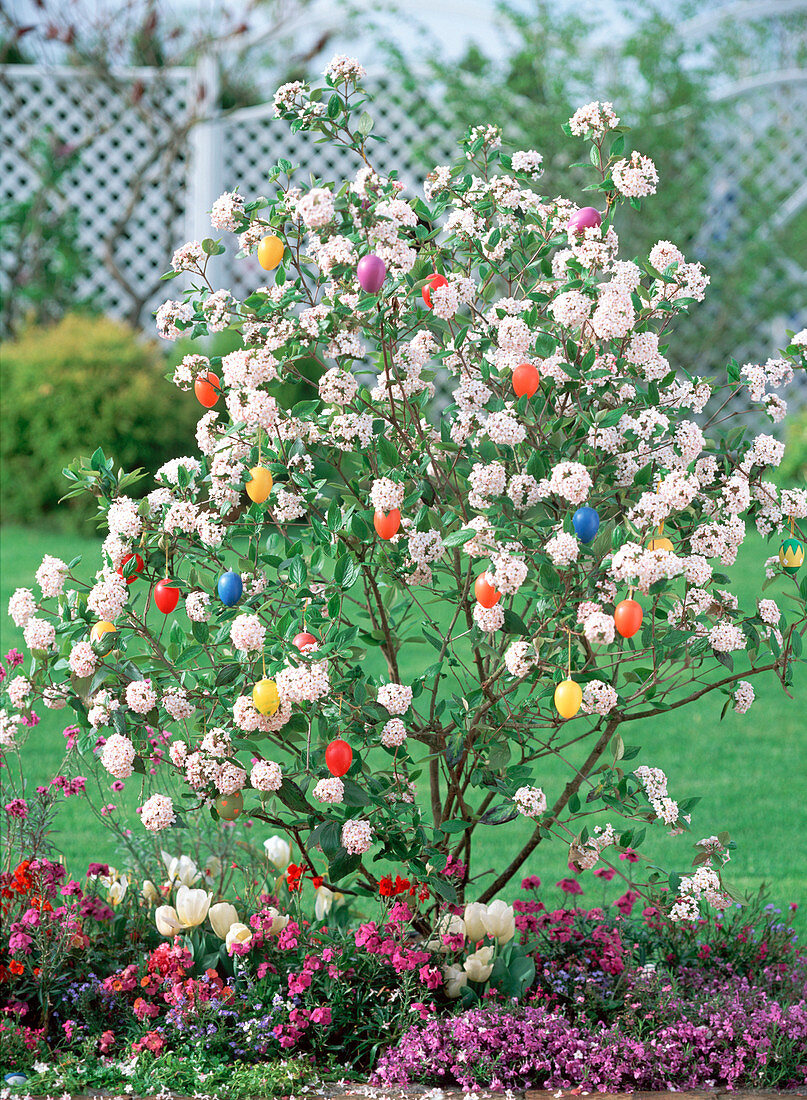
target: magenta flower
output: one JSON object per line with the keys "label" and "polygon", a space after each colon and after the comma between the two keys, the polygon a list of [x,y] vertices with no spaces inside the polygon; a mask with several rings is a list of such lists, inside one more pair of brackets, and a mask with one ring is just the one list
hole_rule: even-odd
{"label": "magenta flower", "polygon": [[564,878],[555,884],[565,893],[569,895],[583,895],[583,890],[578,881],[572,878]]}

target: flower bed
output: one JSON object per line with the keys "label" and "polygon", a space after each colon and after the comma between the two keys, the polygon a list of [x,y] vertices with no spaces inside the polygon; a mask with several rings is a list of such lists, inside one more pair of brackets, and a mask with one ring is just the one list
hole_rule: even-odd
{"label": "flower bed", "polygon": [[175,1091],[194,1091],[204,1080],[237,1096],[288,1091],[301,1074],[322,1079],[369,1073],[378,1085],[456,1084],[466,1088],[574,1088],[613,1090],[755,1086],[791,1088],[807,1085],[807,956],[800,955],[789,918],[761,903],[693,924],[675,923],[651,906],[639,911],[632,889],[601,906],[583,907],[577,875],[546,889],[533,875],[522,882],[523,894],[515,903],[446,905],[431,914],[429,890],[398,875],[383,878],[377,898],[356,908],[301,872],[280,837],[265,846],[286,867],[273,882],[277,894],[260,893],[248,915],[198,887],[203,874],[189,857],[166,857],[167,878],[158,889],[148,879],[138,895],[127,877],[104,865],[91,865],[85,886],[68,879],[64,867],[45,859],[26,861],[0,879],[6,950],[14,959],[0,968],[4,1068],[32,1075],[25,1088],[45,1092],[110,1087],[127,1078],[141,1091],[160,1090],[168,1076]]}

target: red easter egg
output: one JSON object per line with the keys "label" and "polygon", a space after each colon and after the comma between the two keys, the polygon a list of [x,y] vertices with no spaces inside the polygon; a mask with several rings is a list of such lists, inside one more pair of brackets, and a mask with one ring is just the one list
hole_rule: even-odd
{"label": "red easter egg", "polygon": [[430,290],[447,285],[448,280],[442,275],[438,273],[434,273],[427,278],[427,285],[422,288],[422,295],[424,302],[429,309],[433,308]]}
{"label": "red easter egg", "polygon": [[536,391],[540,381],[540,376],[536,367],[530,363],[525,362],[520,364],[514,369],[512,377],[512,383],[514,391],[518,397],[526,396],[530,399]]}
{"label": "red easter egg", "polygon": [[133,583],[144,568],[144,562],[142,558],[139,554],[130,554],[125,555],[116,572],[123,578],[124,573],[123,567],[135,556],[136,564],[135,572],[125,578],[127,584]]}
{"label": "red easter egg", "polygon": [[178,588],[174,587],[172,582],[167,579],[163,579],[156,584],[154,590],[154,601],[158,609],[164,614],[168,614],[174,611],[178,602],[180,593]]}
{"label": "red easter egg", "polygon": [[325,754],[326,765],[333,776],[340,777],[347,773],[351,765],[353,757],[351,746],[344,739],[336,739],[327,746]]}
{"label": "red easter egg", "polygon": [[304,652],[307,647],[316,644],[317,640],[315,636],[308,632],[300,632],[292,639],[292,643],[300,652]]}
{"label": "red easter egg", "polygon": [[620,635],[626,638],[632,637],[640,629],[643,619],[643,611],[641,605],[634,599],[624,599],[616,607],[614,613],[615,626]]}
{"label": "red easter egg", "polygon": [[374,526],[380,538],[387,540],[391,539],[399,530],[401,523],[401,514],[399,509],[394,509],[386,514],[380,511],[376,511],[374,515]]}
{"label": "red easter egg", "polygon": [[476,579],[474,588],[476,599],[481,606],[488,609],[493,607],[501,599],[501,594],[486,578],[486,574],[482,574]]}
{"label": "red easter egg", "polygon": [[216,403],[219,396],[220,380],[218,376],[209,371],[206,375],[197,377],[194,384],[194,392],[199,402],[206,408],[212,408]]}

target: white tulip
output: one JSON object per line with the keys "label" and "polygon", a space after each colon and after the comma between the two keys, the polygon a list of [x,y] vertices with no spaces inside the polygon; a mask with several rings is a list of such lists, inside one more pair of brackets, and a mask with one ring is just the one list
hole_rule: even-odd
{"label": "white tulip", "polygon": [[167,905],[162,905],[155,910],[155,924],[160,934],[166,937],[172,937],[181,932],[183,929],[177,913],[173,906]]}
{"label": "white tulip", "polygon": [[440,919],[425,946],[429,950],[438,951],[447,954],[451,949],[443,943],[442,937],[448,935],[456,936],[461,935],[464,941],[466,933],[466,925],[464,919],[455,914],[445,913]]}
{"label": "white tulip", "polygon": [[492,958],[494,950],[493,946],[487,946],[479,949],[473,954],[467,957],[464,963],[464,968],[469,980],[476,982],[486,982],[493,970]]}
{"label": "white tulip", "polygon": [[232,954],[232,945],[236,943],[241,944],[250,944],[253,934],[250,928],[242,923],[234,923],[227,932],[226,941],[226,948],[228,953]]}
{"label": "white tulip", "polygon": [[111,884],[107,892],[107,900],[113,907],[117,907],[123,899],[128,889],[128,882],[125,878]]}
{"label": "white tulip", "polygon": [[272,922],[270,926],[264,925],[266,933],[270,935],[277,934],[283,930],[288,923],[290,918],[286,915],[281,915],[278,910],[273,907],[268,907],[264,912],[272,915]]}
{"label": "white tulip", "polygon": [[176,881],[188,887],[193,885],[199,879],[200,875],[198,868],[194,861],[185,855],[174,857],[163,851],[162,856],[167,869],[168,879],[172,886]]}
{"label": "white tulip", "polygon": [[466,905],[464,917],[468,939],[475,943],[484,938],[487,931],[484,921],[484,917],[487,911],[487,906],[479,902],[474,902]]}
{"label": "white tulip", "polygon": [[232,904],[225,902],[220,902],[210,907],[208,914],[208,918],[215,933],[220,939],[225,940],[230,928],[235,924],[240,922],[237,911]]}
{"label": "white tulip", "polygon": [[148,879],[143,881],[141,892],[141,896],[148,902],[153,904],[159,901],[162,896],[158,889],[151,880]]}
{"label": "white tulip", "polygon": [[344,904],[345,898],[343,893],[331,891],[328,887],[320,886],[315,893],[315,916],[317,920],[322,920],[331,910],[334,906],[338,907]]}
{"label": "white tulip", "polygon": [[186,928],[194,927],[202,924],[207,915],[212,895],[201,889],[192,889],[185,885],[181,885],[177,892],[175,903],[177,913],[182,924]]}
{"label": "white tulip", "polygon": [[515,920],[513,908],[501,900],[495,900],[487,908],[487,912],[482,916],[482,921],[488,934],[493,938],[497,939],[498,943],[502,946],[510,941],[515,936]]}
{"label": "white tulip", "polygon": [[291,849],[289,843],[279,836],[273,836],[264,841],[264,846],[266,853],[268,859],[280,873],[284,872],[291,861]]}
{"label": "white tulip", "polygon": [[468,978],[468,974],[461,967],[450,965],[444,965],[442,971],[445,981],[445,993],[451,999],[457,999],[460,995],[463,988],[467,986]]}

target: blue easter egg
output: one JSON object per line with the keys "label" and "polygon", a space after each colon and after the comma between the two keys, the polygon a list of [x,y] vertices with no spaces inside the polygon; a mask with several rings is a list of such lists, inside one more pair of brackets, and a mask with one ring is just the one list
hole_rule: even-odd
{"label": "blue easter egg", "polygon": [[228,571],[221,576],[218,582],[218,595],[222,602],[226,606],[231,607],[238,603],[243,593],[243,584],[240,575],[232,571]]}
{"label": "blue easter egg", "polygon": [[594,509],[587,506],[581,506],[574,514],[572,521],[573,526],[577,535],[584,544],[590,543],[595,538],[598,531],[600,522],[598,512]]}
{"label": "blue easter egg", "polygon": [[9,1072],[4,1077],[4,1082],[9,1085],[14,1086],[20,1086],[26,1084],[27,1078],[25,1074],[18,1072]]}

